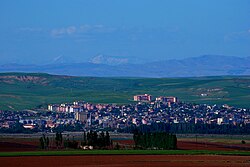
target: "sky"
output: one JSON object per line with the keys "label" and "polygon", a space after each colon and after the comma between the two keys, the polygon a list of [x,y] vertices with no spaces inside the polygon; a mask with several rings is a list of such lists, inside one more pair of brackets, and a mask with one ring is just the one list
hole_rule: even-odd
{"label": "sky", "polygon": [[0,0],[0,64],[14,63],[25,64],[77,63],[88,62],[98,55],[103,55],[120,59],[129,63],[139,63],[172,59],[181,59],[189,57],[195,57],[203,55],[215,55],[236,56],[243,57],[250,56],[250,0],[244,0],[145,0],[47,0]]}

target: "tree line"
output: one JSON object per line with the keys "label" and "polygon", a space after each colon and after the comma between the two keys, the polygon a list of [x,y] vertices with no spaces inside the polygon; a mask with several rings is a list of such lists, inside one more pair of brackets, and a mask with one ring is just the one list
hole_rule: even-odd
{"label": "tree line", "polygon": [[235,125],[231,124],[224,124],[220,125],[216,124],[204,124],[184,123],[177,123],[173,124],[163,123],[153,123],[150,125],[142,125],[137,127],[136,125],[132,125],[127,127],[123,129],[119,129],[118,132],[131,133],[133,133],[137,128],[140,132],[144,133],[153,132],[165,132],[179,134],[239,134],[237,135],[246,134],[250,134],[250,124],[239,124]]}
{"label": "tree line", "polygon": [[135,130],[133,137],[135,144],[135,148],[138,149],[176,149],[177,147],[177,139],[176,135],[167,133],[165,132],[150,132],[144,133],[140,132],[137,130]]}
{"label": "tree line", "polygon": [[78,140],[78,141],[74,139],[74,136],[71,140],[69,137],[69,135],[63,138],[63,136],[61,132],[56,132],[55,136],[54,141],[50,142],[50,141],[49,137],[46,137],[44,133],[42,136],[39,140],[40,144],[40,148],[42,149],[57,148],[55,149],[67,148],[71,148],[76,149],[80,147],[81,146],[93,146],[94,148],[103,149],[109,149],[113,144],[112,139],[111,141],[109,133],[107,130],[105,134],[103,131],[99,133],[95,132],[97,131],[90,131],[86,133],[85,131],[82,139]]}
{"label": "tree line", "polygon": [[39,142],[40,140],[40,145],[41,149],[49,149],[49,145],[50,141],[48,137],[44,136],[46,135],[44,133],[41,138],[40,136]]}
{"label": "tree line", "polygon": [[105,134],[103,131],[100,133],[99,134],[95,131],[90,130],[90,131],[86,133],[85,131],[84,133],[83,142],[82,140],[81,145],[87,145],[100,148],[106,148],[112,145],[112,139],[111,141],[109,133],[107,130]]}

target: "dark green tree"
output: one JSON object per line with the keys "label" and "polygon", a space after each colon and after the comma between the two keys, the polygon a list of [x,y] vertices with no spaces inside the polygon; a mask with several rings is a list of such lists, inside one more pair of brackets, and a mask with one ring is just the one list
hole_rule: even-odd
{"label": "dark green tree", "polygon": [[111,145],[110,136],[108,131],[106,131],[105,142],[105,146],[110,146]]}
{"label": "dark green tree", "polygon": [[40,136],[39,142],[40,140],[40,145],[41,149],[44,149],[45,147],[44,141],[42,136],[41,138]]}
{"label": "dark green tree", "polygon": [[59,141],[59,136],[57,131],[56,133],[55,142],[56,142],[56,146],[58,149]]}
{"label": "dark green tree", "polygon": [[117,142],[114,148],[116,150],[120,150],[120,146]]}
{"label": "dark green tree", "polygon": [[98,141],[98,143],[97,143],[99,147],[105,147],[106,145],[105,139],[105,135],[103,131],[102,131],[99,136]]}
{"label": "dark green tree", "polygon": [[50,143],[48,136],[46,139],[46,146],[48,150],[49,148],[49,141]]}

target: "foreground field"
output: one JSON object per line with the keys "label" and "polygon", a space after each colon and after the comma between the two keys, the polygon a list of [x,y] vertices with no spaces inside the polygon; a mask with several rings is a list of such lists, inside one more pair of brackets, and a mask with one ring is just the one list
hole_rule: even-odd
{"label": "foreground field", "polygon": [[[188,78],[109,78],[87,77],[77,77],[59,76],[44,74],[11,73],[10,73],[0,73],[0,110],[17,110],[44,107],[51,103],[71,102],[75,100],[84,100],[93,103],[112,103],[127,104],[133,102],[132,95],[146,93],[151,94],[154,96],[177,96],[181,101],[185,101],[195,103],[222,104],[227,104],[239,107],[245,107],[249,108],[250,92],[250,77],[240,76],[242,77],[210,77]],[[205,94],[208,96],[201,96],[201,94]]]}
{"label": "foreground field", "polygon": [[[250,151],[250,135],[223,135],[213,134],[209,135],[203,134],[180,134],[176,136],[178,138],[177,142],[177,146],[179,150],[199,150],[220,151]],[[39,139],[42,135],[40,132],[35,134],[0,134],[0,152],[16,152],[39,151],[39,144],[40,146]],[[119,144],[123,149],[133,149],[134,145],[133,136],[132,134],[110,133],[111,137],[114,142]],[[69,133],[64,133],[64,136],[69,135],[71,139],[74,135],[75,140],[79,141],[83,140],[82,137],[82,132],[71,132]],[[50,150],[56,150],[54,138],[55,138],[55,133],[47,134],[47,135],[50,139]],[[241,144],[243,139],[247,143]]]}
{"label": "foreground field", "polygon": [[112,166],[127,167],[151,166],[154,167],[161,166],[192,167],[202,166],[206,167],[231,166],[242,166],[242,167],[250,165],[250,156],[232,156],[210,155],[85,155],[83,156],[38,156],[16,157],[0,157],[0,166],[16,167],[16,166],[23,167],[51,167],[60,166],[64,167],[93,166],[97,166],[108,167]]}
{"label": "foreground field", "polygon": [[[150,166],[154,167],[161,166],[175,166],[179,167],[184,166],[191,167],[202,166],[206,167],[231,166],[250,166],[250,153],[249,136],[205,135],[184,135],[179,135],[178,143],[177,145],[179,150],[87,150],[59,150],[53,149],[46,151],[41,151],[38,146],[39,145],[38,140],[39,134],[3,134],[0,138],[0,166],[17,167],[15,166],[23,167],[44,166],[48,167],[63,166],[73,167],[82,166],[98,166],[107,167],[114,166],[125,167]],[[122,146],[130,146],[134,144],[130,134],[111,134],[115,142],[117,142]],[[248,144],[240,144],[241,139],[245,140]],[[71,135],[77,136],[82,135],[79,133],[72,133]],[[49,136],[53,137],[51,133]]]}

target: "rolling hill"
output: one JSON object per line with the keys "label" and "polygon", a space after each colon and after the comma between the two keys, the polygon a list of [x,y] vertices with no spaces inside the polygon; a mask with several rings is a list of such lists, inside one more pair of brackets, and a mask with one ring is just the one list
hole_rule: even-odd
{"label": "rolling hill", "polygon": [[[155,97],[160,95],[167,96],[177,96],[182,101],[197,103],[220,104],[227,104],[239,107],[245,107],[250,108],[250,76],[229,76],[213,77],[179,78],[135,78],[111,77],[107,78],[103,77],[78,77],[55,75],[51,75],[43,73],[0,73],[0,109],[5,110],[13,110],[30,109],[44,107],[48,104],[52,103],[69,102],[76,100],[83,100],[94,103],[112,103],[127,104],[133,102],[132,100],[133,95],[146,93],[151,94]],[[205,96],[201,96],[201,94],[205,94]]]}

